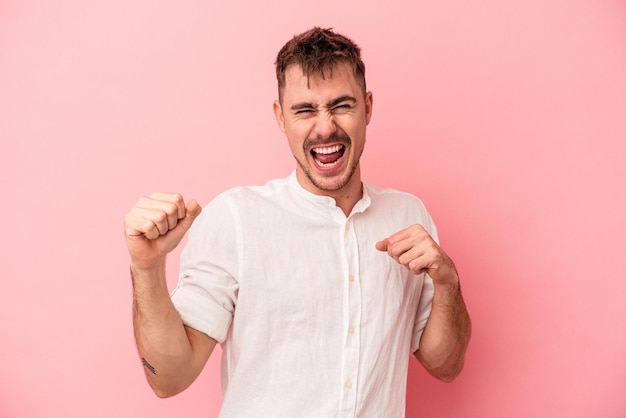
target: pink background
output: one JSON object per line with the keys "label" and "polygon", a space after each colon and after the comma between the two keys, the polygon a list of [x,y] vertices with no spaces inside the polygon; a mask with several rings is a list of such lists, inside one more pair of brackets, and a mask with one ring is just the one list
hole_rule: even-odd
{"label": "pink background", "polygon": [[[332,27],[354,38],[363,48],[369,87],[374,93],[374,113],[363,163],[364,177],[374,183],[410,191],[423,198],[439,226],[442,243],[458,264],[475,330],[463,375],[450,385],[436,382],[411,361],[407,417],[626,417],[626,283],[624,272],[626,241],[626,2],[615,0],[507,0],[390,2],[334,1],[298,2],[279,0],[266,4],[256,1],[64,1],[0,0],[0,196],[1,202],[0,265],[0,417],[216,417],[220,402],[218,353],[191,389],[173,399],[157,400],[144,381],[131,333],[131,292],[122,227],[122,217],[139,196],[156,190],[177,191],[205,203],[222,190],[240,184],[256,184],[287,175],[295,165],[270,110],[276,94],[273,63],[277,50],[291,36],[314,25]],[[172,285],[176,280],[178,249],[168,265]]]}

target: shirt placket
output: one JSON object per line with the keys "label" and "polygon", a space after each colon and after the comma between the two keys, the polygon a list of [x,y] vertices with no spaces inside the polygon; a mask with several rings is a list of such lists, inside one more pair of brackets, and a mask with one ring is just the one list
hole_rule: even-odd
{"label": "shirt placket", "polygon": [[356,236],[354,230],[352,218],[351,217],[343,221],[342,236],[345,259],[344,304],[344,346],[342,356],[343,360],[342,380],[341,417],[354,417],[356,413],[356,408],[359,380],[360,339],[361,309],[361,287]]}

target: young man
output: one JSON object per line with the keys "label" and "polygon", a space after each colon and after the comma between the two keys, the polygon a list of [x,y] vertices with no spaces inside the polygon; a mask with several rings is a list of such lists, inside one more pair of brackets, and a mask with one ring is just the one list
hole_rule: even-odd
{"label": "young man", "polygon": [[[462,370],[471,324],[461,295],[459,278],[452,261],[437,244],[436,228],[421,201],[410,194],[375,187],[361,180],[359,160],[365,146],[366,128],[372,115],[373,95],[366,90],[365,71],[359,49],[351,40],[330,30],[315,28],[293,38],[279,52],[276,63],[279,97],[273,107],[279,127],[285,134],[297,164],[294,172],[288,178],[271,181],[264,186],[235,188],[218,196],[202,210],[194,200],[186,202],[177,194],[156,193],[139,200],[126,217],[125,226],[134,290],[134,321],[136,340],[148,381],[159,397],[173,396],[188,387],[200,373],[217,342],[222,344],[223,417],[404,417],[405,395],[409,355],[413,354],[434,377],[450,382]],[[165,279],[165,255],[176,247],[193,222],[189,241],[182,254],[180,280],[171,296]]]}

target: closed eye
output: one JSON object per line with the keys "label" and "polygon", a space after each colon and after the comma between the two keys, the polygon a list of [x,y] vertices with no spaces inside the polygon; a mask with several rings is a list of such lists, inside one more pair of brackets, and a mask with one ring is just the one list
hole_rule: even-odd
{"label": "closed eye", "polygon": [[337,112],[341,113],[341,112],[349,110],[353,107],[351,103],[342,103],[332,108],[332,112]]}
{"label": "closed eye", "polygon": [[357,101],[354,97],[347,95],[343,95],[329,102],[326,107],[332,112],[336,112],[341,113],[347,111],[351,109],[356,105]]}

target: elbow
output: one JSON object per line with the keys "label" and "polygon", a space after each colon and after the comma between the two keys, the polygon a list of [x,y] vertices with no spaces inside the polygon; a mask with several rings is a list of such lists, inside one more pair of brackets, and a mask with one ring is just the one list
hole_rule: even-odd
{"label": "elbow", "polygon": [[463,368],[463,362],[460,363],[453,366],[447,365],[448,366],[435,367],[433,368],[425,367],[429,374],[441,381],[445,383],[450,383],[456,379],[460,374]]}
{"label": "elbow", "polygon": [[161,382],[156,382],[152,379],[148,379],[148,382],[152,390],[157,397],[161,399],[164,399],[172,397],[182,392],[185,388],[180,388],[170,384],[164,384]]}
{"label": "elbow", "polygon": [[170,391],[152,387],[153,391],[158,398],[163,399],[169,398],[174,396],[178,394],[180,392]]}
{"label": "elbow", "polygon": [[449,356],[442,358],[429,356],[425,356],[424,353],[419,350],[415,352],[415,356],[429,374],[442,382],[449,383],[455,380],[460,374],[464,368],[465,358],[464,354],[458,354],[454,356]]}
{"label": "elbow", "polygon": [[454,381],[460,374],[462,370],[462,365],[457,368],[452,370],[438,371],[428,371],[432,376],[445,383],[450,383]]}

